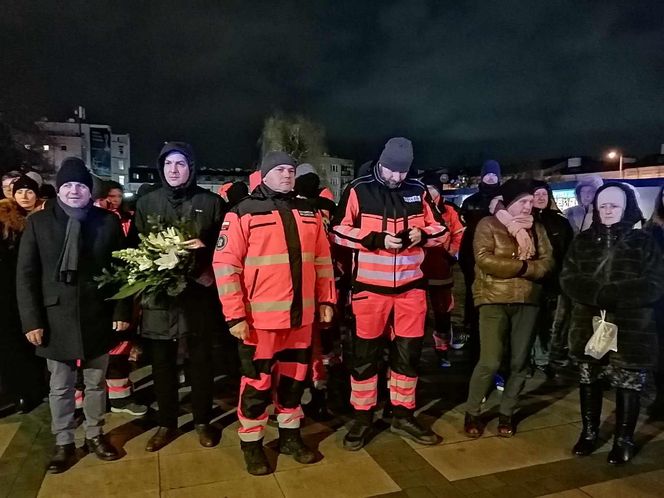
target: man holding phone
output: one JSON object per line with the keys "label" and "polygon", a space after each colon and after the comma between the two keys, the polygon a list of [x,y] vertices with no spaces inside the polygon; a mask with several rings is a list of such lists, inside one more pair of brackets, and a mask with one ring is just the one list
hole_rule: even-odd
{"label": "man holding phone", "polygon": [[421,182],[406,178],[413,159],[412,143],[407,139],[398,137],[387,142],[378,162],[370,173],[356,179],[344,193],[332,229],[333,243],[355,250],[354,260],[352,306],[356,321],[351,374],[351,403],[355,410],[355,420],[344,440],[345,448],[352,451],[361,449],[370,439],[374,408],[377,403],[378,363],[381,352],[381,336],[389,323],[393,328],[390,358],[390,400],[394,410],[391,431],[424,444],[437,444],[440,438],[430,430],[421,427],[414,417],[417,372],[423,340],[426,311],[425,279],[420,267],[424,259],[424,248],[442,245],[449,236],[441,218],[435,215],[425,198],[427,191]]}

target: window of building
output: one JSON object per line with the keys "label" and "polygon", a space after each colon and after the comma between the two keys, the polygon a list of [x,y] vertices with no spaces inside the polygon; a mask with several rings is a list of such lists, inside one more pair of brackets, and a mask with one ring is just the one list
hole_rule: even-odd
{"label": "window of building", "polygon": [[67,151],[67,146],[65,145],[61,145],[60,148],[61,151]]}
{"label": "window of building", "polygon": [[118,169],[120,170],[124,170],[124,162],[123,160],[119,160],[118,163]]}
{"label": "window of building", "polygon": [[132,177],[134,178],[132,179],[138,180],[139,178],[139,174],[137,173],[133,173]]}
{"label": "window of building", "polygon": [[125,175],[119,175],[118,178],[118,182],[119,184],[124,186],[125,184],[126,178],[125,180]]}

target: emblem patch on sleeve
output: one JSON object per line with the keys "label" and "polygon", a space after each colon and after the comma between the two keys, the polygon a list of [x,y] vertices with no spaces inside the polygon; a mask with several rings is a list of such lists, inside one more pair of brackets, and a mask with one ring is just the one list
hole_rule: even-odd
{"label": "emblem patch on sleeve", "polygon": [[228,230],[229,226],[230,226],[230,222],[226,221],[224,221],[221,226],[221,231],[225,231]]}
{"label": "emblem patch on sleeve", "polygon": [[226,235],[220,235],[216,244],[216,250],[221,250],[227,245],[228,239]]}
{"label": "emblem patch on sleeve", "polygon": [[407,203],[421,202],[421,197],[418,195],[414,196],[410,196],[404,197],[404,201]]}

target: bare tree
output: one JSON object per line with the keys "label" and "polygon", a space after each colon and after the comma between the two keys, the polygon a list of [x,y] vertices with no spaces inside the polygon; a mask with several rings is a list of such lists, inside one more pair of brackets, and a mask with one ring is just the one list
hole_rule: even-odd
{"label": "bare tree", "polygon": [[322,184],[327,184],[327,171],[321,167],[321,159],[327,152],[327,147],[325,141],[325,131],[323,127],[301,115],[287,116],[280,113],[275,113],[265,119],[261,136],[258,143],[263,157],[267,152],[278,150],[286,152],[290,155],[299,163],[311,163],[318,172]]}

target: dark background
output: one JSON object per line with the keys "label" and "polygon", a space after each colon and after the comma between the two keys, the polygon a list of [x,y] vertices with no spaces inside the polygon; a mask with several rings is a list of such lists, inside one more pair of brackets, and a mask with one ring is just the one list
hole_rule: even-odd
{"label": "dark background", "polygon": [[330,152],[359,162],[377,155],[387,137],[400,134],[413,138],[418,167],[470,165],[492,155],[503,161],[600,153],[615,145],[632,155],[656,153],[664,139],[664,4],[661,0],[617,1],[442,1],[408,0],[389,1],[339,0],[332,2],[298,1],[131,2],[2,0],[0,20],[0,98],[5,109],[22,105],[30,112],[56,121],[71,117],[76,104],[86,106],[89,123],[110,123],[115,133],[131,133],[133,164],[152,163],[163,140],[184,139],[193,143],[203,164],[218,167],[249,166],[258,156],[257,140],[265,117],[275,111],[303,114],[326,127]]}

